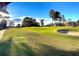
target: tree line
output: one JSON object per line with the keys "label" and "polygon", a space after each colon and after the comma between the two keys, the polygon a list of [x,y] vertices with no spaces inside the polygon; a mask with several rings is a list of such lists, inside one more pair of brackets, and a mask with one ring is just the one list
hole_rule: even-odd
{"label": "tree line", "polygon": [[[63,15],[58,11],[51,9],[49,12],[49,17],[52,18],[52,22],[51,26],[64,26],[66,21],[67,21],[64,16],[65,15]],[[16,28],[17,27],[31,27],[36,26],[34,27],[39,27],[40,25],[36,20],[36,19],[29,17],[25,17],[22,22],[22,24],[17,24]],[[7,20],[3,19],[2,21],[1,19],[0,25],[0,29],[2,29],[3,27],[3,29],[6,28],[7,28]],[[69,25],[73,25],[74,27],[75,24],[79,25],[79,20],[75,22],[71,22],[71,19],[69,19]],[[14,27],[14,23],[15,22],[11,21],[10,20],[9,27]],[[41,26],[45,26],[44,23],[44,19],[42,19],[40,20]],[[53,24],[53,22],[54,22],[54,23]]]}

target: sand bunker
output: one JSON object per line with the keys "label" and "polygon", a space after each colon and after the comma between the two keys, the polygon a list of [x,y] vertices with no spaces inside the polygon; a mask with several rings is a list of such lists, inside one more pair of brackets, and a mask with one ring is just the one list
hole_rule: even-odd
{"label": "sand bunker", "polygon": [[57,32],[67,35],[78,36],[79,36],[79,32],[69,31],[71,30],[65,29],[59,29],[61,30],[57,30]]}
{"label": "sand bunker", "polygon": [[66,33],[68,35],[79,36],[79,32],[75,32],[69,31],[70,32]]}

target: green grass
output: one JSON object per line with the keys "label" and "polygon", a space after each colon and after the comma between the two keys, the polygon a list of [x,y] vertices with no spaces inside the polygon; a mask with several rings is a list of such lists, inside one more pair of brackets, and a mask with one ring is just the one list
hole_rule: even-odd
{"label": "green grass", "polygon": [[57,55],[79,55],[79,37],[73,36],[63,35],[57,32],[58,29],[68,29],[72,31],[79,31],[79,27],[26,27],[24,28],[13,28],[9,29],[6,31],[2,40],[0,40],[0,55],[11,55],[15,56],[13,55],[19,56],[17,55],[22,56],[30,55],[29,56],[37,55],[35,56],[40,55],[44,55],[42,56],[47,55],[47,56],[50,55],[54,55],[52,56]]}

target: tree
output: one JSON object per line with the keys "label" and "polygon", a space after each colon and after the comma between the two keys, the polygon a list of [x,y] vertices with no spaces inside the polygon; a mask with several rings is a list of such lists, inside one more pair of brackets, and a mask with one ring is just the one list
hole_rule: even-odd
{"label": "tree", "polygon": [[1,20],[0,27],[2,29],[8,28],[7,27],[7,20],[3,20],[5,19]]}
{"label": "tree", "polygon": [[27,25],[27,27],[34,26],[39,26],[39,24],[35,21],[37,20],[29,17],[25,17],[23,20],[22,25],[22,27],[26,27]]}
{"label": "tree", "polygon": [[61,15],[63,21],[66,21],[65,17],[63,16],[65,15]]}
{"label": "tree", "polygon": [[49,15],[52,19],[53,20],[57,21],[57,20],[61,19],[60,14],[60,12],[52,10],[50,10]]}
{"label": "tree", "polygon": [[77,22],[79,26],[79,19]]}
{"label": "tree", "polygon": [[44,26],[44,19],[41,19],[41,26]]}
{"label": "tree", "polygon": [[56,21],[57,20],[58,20],[59,17],[60,19],[60,12],[56,11],[54,16]]}
{"label": "tree", "polygon": [[61,16],[59,19],[59,23],[61,24],[62,18]]}
{"label": "tree", "polygon": [[26,27],[27,23],[27,21],[28,17],[25,17],[22,22],[22,27]]}
{"label": "tree", "polygon": [[49,15],[52,19],[53,20],[54,19],[55,21],[55,11],[54,10],[50,10]]}
{"label": "tree", "polygon": [[68,25],[65,23],[67,23],[65,18],[64,15],[61,15],[61,20],[62,18],[61,22],[62,20],[63,25]]}

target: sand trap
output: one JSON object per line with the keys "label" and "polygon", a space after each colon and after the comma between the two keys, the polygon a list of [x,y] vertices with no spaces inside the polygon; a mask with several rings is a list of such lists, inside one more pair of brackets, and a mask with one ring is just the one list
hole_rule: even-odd
{"label": "sand trap", "polygon": [[79,36],[79,32],[75,32],[69,31],[70,32],[66,33],[67,35],[78,36]]}
{"label": "sand trap", "polygon": [[74,36],[79,36],[79,32],[69,31],[71,30],[65,29],[59,29],[61,30],[57,30],[57,32],[61,33],[61,34]]}

